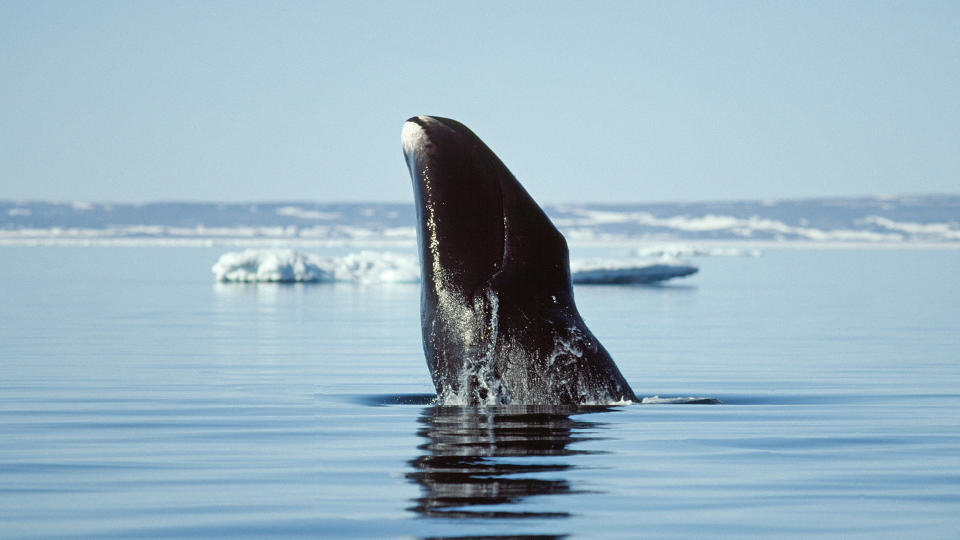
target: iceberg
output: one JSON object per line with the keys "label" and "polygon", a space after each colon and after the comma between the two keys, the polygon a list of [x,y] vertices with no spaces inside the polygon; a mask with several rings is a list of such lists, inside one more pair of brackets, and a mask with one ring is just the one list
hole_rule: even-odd
{"label": "iceberg", "polygon": [[[291,249],[246,249],[248,250],[223,253],[211,269],[218,281],[250,283],[262,282],[291,283],[347,282],[360,283],[416,283],[420,281],[419,262],[417,256],[388,252],[364,251],[337,257],[323,257],[304,253]],[[642,261],[638,260],[573,260],[571,264],[572,281],[576,284],[611,284],[652,283],[693,274],[699,270],[695,265],[679,260]]]}

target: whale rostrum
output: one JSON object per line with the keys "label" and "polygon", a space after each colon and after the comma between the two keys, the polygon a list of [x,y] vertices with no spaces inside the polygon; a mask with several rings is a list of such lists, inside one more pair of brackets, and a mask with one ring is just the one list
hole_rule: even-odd
{"label": "whale rostrum", "polygon": [[570,277],[568,248],[564,237],[501,161],[470,129],[454,120],[419,115],[406,121],[402,130],[402,145],[414,189],[418,226],[418,242],[422,275],[421,320],[425,356],[441,405],[552,405],[606,404],[637,400],[635,395],[606,350],[586,326],[576,308]]}

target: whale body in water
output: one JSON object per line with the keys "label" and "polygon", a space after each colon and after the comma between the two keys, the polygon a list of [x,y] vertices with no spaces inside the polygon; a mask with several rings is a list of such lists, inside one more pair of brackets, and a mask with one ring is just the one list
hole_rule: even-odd
{"label": "whale body in water", "polygon": [[606,404],[637,399],[607,351],[585,325],[574,303],[566,240],[502,162],[470,129],[455,120],[420,115],[406,121],[402,130],[402,146],[414,188],[418,225],[418,240],[422,279],[421,317],[424,353],[441,404],[457,405],[559,405]]}

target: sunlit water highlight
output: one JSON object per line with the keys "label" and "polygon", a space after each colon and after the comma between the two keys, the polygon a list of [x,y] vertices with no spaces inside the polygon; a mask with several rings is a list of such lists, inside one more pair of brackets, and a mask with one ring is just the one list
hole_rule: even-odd
{"label": "sunlit water highlight", "polygon": [[208,269],[221,250],[172,248],[5,248],[3,254],[0,324],[0,537],[451,537],[484,536],[722,537],[951,538],[960,530],[960,331],[960,292],[954,282],[960,251],[765,251],[763,258],[700,259],[701,274],[675,285],[577,287],[580,311],[640,396],[719,398],[723,405],[658,404],[572,409],[514,408],[467,409],[434,406],[420,342],[417,284],[242,285],[212,283]]}

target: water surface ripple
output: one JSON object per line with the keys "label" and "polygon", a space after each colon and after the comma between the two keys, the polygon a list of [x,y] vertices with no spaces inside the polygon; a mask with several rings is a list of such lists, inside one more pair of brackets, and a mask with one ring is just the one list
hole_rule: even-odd
{"label": "water surface ripple", "polygon": [[[586,287],[575,290],[580,311],[639,395],[719,397],[721,405],[636,405],[593,409],[449,408],[431,405],[432,386],[420,348],[419,286],[330,284],[314,286],[227,285],[211,283],[209,268],[223,250],[198,248],[2,247],[0,298],[0,538],[598,538],[953,538],[960,529],[960,310],[954,270],[960,266],[960,250],[769,250],[762,257],[702,259],[700,273],[683,287]],[[617,255],[599,248],[583,257]]]}

